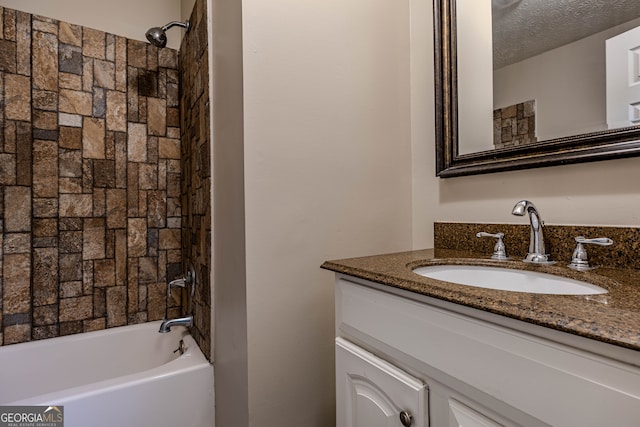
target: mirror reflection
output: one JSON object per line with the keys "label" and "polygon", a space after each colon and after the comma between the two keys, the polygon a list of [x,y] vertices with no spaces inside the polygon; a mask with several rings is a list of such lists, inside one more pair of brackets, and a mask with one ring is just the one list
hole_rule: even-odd
{"label": "mirror reflection", "polygon": [[511,148],[576,135],[640,125],[640,0],[597,1],[565,0],[457,0],[456,11],[458,86],[458,154],[462,155],[496,149]]}

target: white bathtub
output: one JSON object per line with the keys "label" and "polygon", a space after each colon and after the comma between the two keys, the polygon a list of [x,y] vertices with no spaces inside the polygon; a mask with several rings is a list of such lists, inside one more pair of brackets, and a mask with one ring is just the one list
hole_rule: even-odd
{"label": "white bathtub", "polygon": [[[159,427],[210,427],[214,425],[213,369],[185,327],[173,327],[171,332],[164,334],[157,333],[160,321],[94,332],[0,347],[0,405],[64,405],[64,427],[144,427],[148,426]],[[178,348],[180,339],[184,341],[185,351],[182,355],[172,352]]]}

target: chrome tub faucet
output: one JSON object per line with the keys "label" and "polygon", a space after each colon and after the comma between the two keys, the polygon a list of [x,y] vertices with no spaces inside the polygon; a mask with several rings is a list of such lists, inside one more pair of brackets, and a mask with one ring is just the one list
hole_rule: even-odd
{"label": "chrome tub faucet", "polygon": [[159,333],[166,333],[170,331],[172,326],[185,326],[189,327],[193,326],[193,315],[191,314],[185,317],[173,319],[164,319],[159,329]]}
{"label": "chrome tub faucet", "polygon": [[523,261],[525,262],[539,264],[555,264],[555,261],[549,261],[549,256],[546,252],[544,240],[544,223],[542,220],[538,211],[533,203],[527,200],[520,200],[514,207],[511,214],[518,216],[524,216],[526,212],[529,214],[530,226],[530,241],[528,253]]}
{"label": "chrome tub faucet", "polygon": [[[189,270],[185,276],[171,281],[167,285],[167,299],[171,297],[171,288],[178,287],[186,288],[190,286],[190,296],[192,300],[195,294],[196,278],[196,274],[195,269],[192,263],[190,263]],[[188,315],[185,317],[173,319],[167,319],[166,312],[165,313],[165,317],[159,329],[160,334],[169,332],[172,326],[184,326],[191,327],[194,325],[193,318],[193,314]]]}

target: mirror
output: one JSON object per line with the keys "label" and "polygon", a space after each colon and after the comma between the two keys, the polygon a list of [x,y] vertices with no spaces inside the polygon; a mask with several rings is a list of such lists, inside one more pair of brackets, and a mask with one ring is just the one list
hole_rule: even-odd
{"label": "mirror", "polygon": [[640,156],[640,3],[636,0],[619,0],[612,2],[573,0],[538,1],[530,0],[434,0],[436,104],[436,175],[448,177],[636,156]]}

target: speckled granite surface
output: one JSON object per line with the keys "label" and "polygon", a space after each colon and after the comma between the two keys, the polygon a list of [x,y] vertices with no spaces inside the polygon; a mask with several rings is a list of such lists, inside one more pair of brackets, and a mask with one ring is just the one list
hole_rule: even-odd
{"label": "speckled granite surface", "polygon": [[[512,260],[499,262],[488,259],[493,245],[489,243],[487,251],[484,247],[485,256],[471,251],[438,248],[324,262],[322,268],[459,304],[624,347],[640,351],[640,271],[633,268],[601,268],[588,272],[577,272],[567,268],[564,261],[552,266],[540,266],[523,263],[517,253]],[[535,294],[485,289],[454,284],[424,277],[412,272],[415,268],[434,264],[469,264],[495,266],[500,265],[508,268],[539,271],[590,282],[608,290],[608,294],[581,296]],[[528,226],[525,230],[525,239],[528,243]],[[475,236],[474,228],[467,230]]]}

